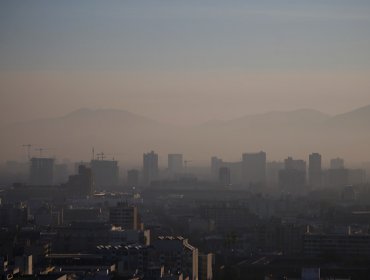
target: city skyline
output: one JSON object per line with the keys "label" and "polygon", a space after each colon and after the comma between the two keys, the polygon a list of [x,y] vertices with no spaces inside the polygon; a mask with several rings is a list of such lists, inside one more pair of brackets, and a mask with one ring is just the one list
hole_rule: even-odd
{"label": "city skyline", "polygon": [[178,1],[160,0],[62,0],[2,0],[0,9],[0,279],[113,280],[277,280],[368,279],[370,274],[370,0],[231,0]]}
{"label": "city skyline", "polygon": [[21,159],[27,157],[28,149],[23,145],[32,144],[31,154],[35,155],[40,152],[46,155],[75,160],[86,160],[91,158],[91,148],[95,148],[99,152],[104,152],[106,157],[119,159],[131,164],[139,162],[138,155],[144,151],[153,149],[163,155],[180,151],[186,155],[186,160],[192,160],[196,164],[205,164],[211,156],[217,154],[234,161],[240,157],[240,152],[265,150],[273,160],[283,159],[288,153],[294,156],[303,157],[312,152],[320,152],[332,158],[339,156],[344,157],[350,162],[358,164],[369,160],[365,152],[370,134],[367,123],[370,116],[370,105],[340,115],[330,116],[314,110],[307,109],[283,112],[271,112],[263,114],[249,115],[231,120],[207,122],[196,125],[176,125],[157,121],[153,119],[122,110],[92,109],[81,109],[60,117],[11,124],[4,128],[5,133],[0,151],[2,159]]}

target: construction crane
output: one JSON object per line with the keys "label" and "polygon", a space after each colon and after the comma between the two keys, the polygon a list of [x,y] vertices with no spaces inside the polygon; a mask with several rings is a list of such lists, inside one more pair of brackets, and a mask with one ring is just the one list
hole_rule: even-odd
{"label": "construction crane", "polygon": [[104,152],[100,152],[102,153],[97,153],[96,156],[97,156],[97,160],[104,160],[105,156]]}
{"label": "construction crane", "polygon": [[[107,158],[111,158],[114,161],[116,158],[116,156],[125,155],[127,154],[125,153],[106,153],[103,152],[95,154],[97,160],[103,160]],[[94,154],[94,149],[93,151],[93,156]],[[94,160],[94,157],[93,158]]]}
{"label": "construction crane", "polygon": [[26,144],[22,145],[22,147],[27,148],[27,153],[28,159],[29,161],[31,157],[30,154],[30,150],[32,146],[32,144]]}
{"label": "construction crane", "polygon": [[105,154],[105,156],[113,157],[112,158],[113,162],[114,161],[117,155],[119,159],[120,154],[121,155],[126,155],[126,153],[108,153],[110,154]]}
{"label": "construction crane", "polygon": [[48,150],[44,148],[36,148],[35,151],[39,151],[40,157],[42,157],[42,152]]}

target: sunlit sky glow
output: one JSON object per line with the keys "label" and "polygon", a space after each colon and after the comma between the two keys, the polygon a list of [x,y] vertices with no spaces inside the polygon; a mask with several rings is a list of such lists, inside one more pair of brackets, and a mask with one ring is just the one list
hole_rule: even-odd
{"label": "sunlit sky glow", "polygon": [[203,122],[212,119],[229,119],[249,114],[274,110],[287,110],[310,107],[333,115],[370,103],[370,1],[347,0],[287,1],[218,1],[168,1],[150,0],[136,1],[4,1],[0,5],[0,124],[37,118],[59,116],[81,107],[106,108],[117,108],[152,117],[162,121],[187,124]]}

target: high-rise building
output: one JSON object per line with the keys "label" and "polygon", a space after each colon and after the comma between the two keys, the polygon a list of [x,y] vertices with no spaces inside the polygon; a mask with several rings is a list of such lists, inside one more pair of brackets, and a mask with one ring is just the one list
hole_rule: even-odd
{"label": "high-rise building", "polygon": [[215,156],[214,155],[211,159],[211,174],[213,179],[217,180],[218,173],[219,169],[223,164],[223,160],[222,159]]}
{"label": "high-rise building", "polygon": [[78,174],[70,176],[68,181],[66,185],[68,189],[70,195],[79,196],[83,196],[92,195],[94,192],[94,180],[91,168],[89,168],[84,165],[80,165],[78,169]]}
{"label": "high-rise building", "polygon": [[168,171],[169,171],[171,175],[178,173],[181,173],[183,170],[183,155],[181,154],[168,154]]}
{"label": "high-rise building", "polygon": [[230,175],[230,183],[233,184],[241,184],[242,182],[242,169],[241,167],[242,163],[241,161],[235,162],[228,162],[224,161],[220,158],[214,156],[214,157],[211,158],[211,175],[213,180],[216,181],[220,179],[220,168],[224,167],[229,169]]}
{"label": "high-rise building", "polygon": [[339,158],[331,159],[330,164],[330,169],[344,169],[344,159],[337,157]]}
{"label": "high-rise building", "polygon": [[329,169],[324,171],[323,174],[323,186],[330,188],[339,187],[343,187],[349,184],[349,170],[344,168],[340,168],[338,169]]}
{"label": "high-rise building", "polygon": [[219,183],[223,186],[229,186],[231,183],[231,173],[229,168],[227,167],[220,167],[219,170]]}
{"label": "high-rise building", "polygon": [[83,165],[87,167],[91,167],[91,162],[78,161],[80,162],[75,162],[73,165],[73,172],[74,174],[78,173],[78,171],[81,165]]}
{"label": "high-rise building", "polygon": [[113,160],[104,160],[98,159],[100,160],[92,160],[91,163],[91,167],[95,182],[96,188],[100,189],[110,187],[117,186],[118,184],[118,162]]}
{"label": "high-rise building", "polygon": [[6,228],[21,227],[26,225],[28,220],[28,209],[26,205],[20,204],[22,205],[8,204],[0,204],[0,226]]}
{"label": "high-rise building", "polygon": [[63,164],[65,163],[61,164],[55,164],[54,167],[54,184],[58,185],[59,184],[67,182],[68,178],[68,168],[67,164]]}
{"label": "high-rise building", "polygon": [[314,188],[321,188],[322,178],[321,155],[317,153],[313,153],[309,155],[309,185]]}
{"label": "high-rise building", "polygon": [[258,153],[244,153],[242,156],[242,171],[243,183],[248,185],[259,184],[265,184],[266,178],[266,153],[262,151]]}
{"label": "high-rise building", "polygon": [[199,253],[198,258],[198,279],[201,280],[212,280],[213,278],[213,269],[214,255],[210,253],[206,254]]}
{"label": "high-rise building", "polygon": [[139,170],[135,169],[130,169],[132,170],[128,170],[127,175],[127,185],[130,187],[137,187],[139,184]]}
{"label": "high-rise building", "polygon": [[295,160],[290,157],[284,160],[285,168],[279,171],[279,186],[286,191],[291,192],[301,192],[306,184],[306,162],[303,160]]}
{"label": "high-rise building", "polygon": [[33,185],[52,185],[53,183],[54,167],[54,159],[52,158],[32,158],[31,160],[30,175],[30,184]]}
{"label": "high-rise building", "polygon": [[303,160],[296,160],[291,157],[288,157],[288,158],[284,160],[285,168],[285,169],[290,170],[295,169],[293,170],[298,170],[306,172],[306,162]]}
{"label": "high-rise building", "polygon": [[267,162],[266,165],[266,181],[269,186],[276,186],[278,185],[279,177],[279,171],[284,169],[284,162],[273,161],[271,162]]}
{"label": "high-rise building", "polygon": [[128,229],[139,230],[140,227],[139,222],[138,210],[136,206],[130,206],[126,203],[120,203],[116,204],[118,205],[109,209],[109,222],[113,225],[118,227],[122,227],[124,229]]}
{"label": "high-rise building", "polygon": [[362,169],[349,169],[348,174],[348,183],[352,185],[362,184],[366,182],[366,171]]}
{"label": "high-rise building", "polygon": [[158,161],[158,154],[157,154],[153,151],[150,152],[143,155],[143,181],[146,186],[150,185],[150,184],[153,180],[157,180],[159,176]]}

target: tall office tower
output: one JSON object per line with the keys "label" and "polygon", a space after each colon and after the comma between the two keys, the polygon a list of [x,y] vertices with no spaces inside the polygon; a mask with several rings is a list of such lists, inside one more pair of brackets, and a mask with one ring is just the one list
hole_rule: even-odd
{"label": "tall office tower", "polygon": [[243,182],[248,185],[253,184],[265,184],[266,178],[266,153],[262,151],[258,153],[244,153],[242,156],[242,172]]}
{"label": "tall office tower", "polygon": [[285,168],[285,169],[289,170],[294,169],[294,170],[298,170],[306,172],[306,162],[303,160],[295,160],[291,157],[288,157],[288,158],[284,160]]}
{"label": "tall office tower", "polygon": [[127,175],[127,185],[130,187],[137,187],[139,184],[139,171],[136,169],[130,169],[132,170],[128,170]]}
{"label": "tall office tower", "polygon": [[80,162],[75,162],[73,165],[73,172],[74,174],[78,173],[79,169],[80,166],[83,165],[86,167],[91,167],[91,162],[78,161]]}
{"label": "tall office tower", "polygon": [[83,196],[92,195],[94,192],[94,181],[92,172],[91,168],[89,168],[84,165],[80,165],[78,169],[78,174],[69,176],[69,177],[68,181],[66,185],[68,190],[71,195],[78,196]]}
{"label": "tall office tower", "polygon": [[331,159],[330,164],[330,169],[344,169],[344,160],[341,158],[334,158],[336,159]]}
{"label": "tall office tower", "polygon": [[100,160],[92,160],[91,163],[91,167],[95,182],[96,188],[100,189],[110,187],[117,186],[118,184],[118,162],[113,160],[104,160],[98,159]]}
{"label": "tall office tower", "polygon": [[279,171],[284,169],[284,162],[281,162],[274,161],[270,162],[267,162],[266,165],[266,181],[269,186],[276,186],[278,185],[279,175]]}
{"label": "tall office tower", "polygon": [[213,179],[217,180],[218,173],[219,169],[222,165],[223,164],[223,160],[222,159],[215,156],[214,155],[211,159],[211,174]]}
{"label": "tall office tower", "polygon": [[54,180],[54,184],[56,185],[67,182],[68,178],[68,168],[67,164],[55,164],[54,167],[54,174],[53,176]]}
{"label": "tall office tower", "polygon": [[352,185],[362,184],[366,182],[366,171],[362,169],[349,169],[348,172],[348,182],[351,186]]}
{"label": "tall office tower", "polygon": [[329,169],[324,171],[323,174],[323,185],[326,187],[332,188],[337,187],[343,187],[349,184],[349,170],[344,168],[340,169],[341,168],[337,169]]}
{"label": "tall office tower", "polygon": [[150,185],[151,181],[158,179],[159,175],[158,164],[158,154],[157,154],[153,151],[150,152],[143,155],[143,182],[146,186]]}
{"label": "tall office tower", "polygon": [[320,188],[322,183],[322,170],[321,163],[322,159],[320,154],[316,153],[313,153],[309,155],[309,185],[314,188]]}
{"label": "tall office tower", "polygon": [[183,155],[181,154],[168,154],[168,170],[172,175],[177,173],[181,173],[183,170]]}
{"label": "tall office tower", "polygon": [[139,230],[140,226],[139,223],[139,219],[138,210],[136,206],[130,206],[125,203],[119,202],[116,207],[111,207],[109,210],[109,222],[113,225],[118,227],[122,227],[124,229],[128,229]]}
{"label": "tall office tower", "polygon": [[219,183],[223,186],[229,186],[231,183],[231,173],[229,168],[227,167],[220,167],[219,170]]}
{"label": "tall office tower", "polygon": [[31,158],[30,177],[30,184],[33,185],[52,185],[53,183],[54,161],[54,159],[50,158]]}
{"label": "tall office tower", "polygon": [[279,170],[279,186],[286,191],[291,192],[301,192],[306,184],[306,162],[303,160],[295,160],[289,156],[284,162],[285,166],[284,170]]}

